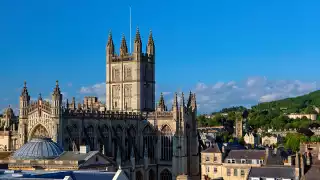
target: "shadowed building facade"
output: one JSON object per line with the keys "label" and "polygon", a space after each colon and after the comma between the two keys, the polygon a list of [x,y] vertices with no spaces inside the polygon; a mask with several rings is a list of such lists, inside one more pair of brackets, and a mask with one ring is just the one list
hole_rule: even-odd
{"label": "shadowed building facade", "polygon": [[128,53],[125,37],[123,36],[120,47],[120,54],[117,56],[111,33],[109,35],[106,51],[106,105],[100,103],[96,97],[86,97],[83,103],[77,103],[74,98],[70,102],[63,103],[61,90],[57,81],[53,90],[50,102],[39,97],[37,101],[31,101],[27,87],[25,82],[20,98],[20,111],[18,131],[19,142],[17,146],[21,146],[34,138],[51,138],[65,150],[78,152],[81,145],[87,145],[92,150],[98,151],[115,160],[131,179],[144,180],[152,179],[170,180],[175,179],[180,175],[193,179],[200,179],[198,138],[196,118],[197,110],[195,94],[190,92],[188,99],[181,94],[178,103],[178,95],[175,94],[172,107],[168,110],[162,93],[159,102],[155,104],[155,46],[151,31],[148,40],[146,53],[142,53],[142,42],[138,28],[137,30],[132,53]]}

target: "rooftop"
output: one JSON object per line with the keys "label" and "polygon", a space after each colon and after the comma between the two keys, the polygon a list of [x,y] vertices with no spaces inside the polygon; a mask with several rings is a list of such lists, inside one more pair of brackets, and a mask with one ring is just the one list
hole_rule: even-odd
{"label": "rooftop", "polygon": [[295,171],[294,167],[275,166],[274,166],[267,166],[263,167],[259,167],[259,168],[252,167],[249,173],[248,177],[260,177],[269,178],[282,178],[291,179],[295,179]]}
{"label": "rooftop", "polygon": [[117,172],[96,171],[18,171],[4,170],[0,170],[0,179],[42,179],[51,180],[55,179],[55,180],[59,179],[63,179],[67,176],[71,176],[73,180],[83,180],[87,179],[94,178],[94,180],[112,180],[114,176],[116,176]]}
{"label": "rooftop", "polygon": [[266,156],[265,152],[266,154],[265,150],[231,150],[228,154],[226,158],[227,159],[265,159],[265,154]]}
{"label": "rooftop", "polygon": [[18,159],[16,160],[23,159],[53,159],[59,156],[63,151],[63,150],[59,145],[48,138],[35,138],[37,139],[33,139],[25,144],[20,148],[16,151],[15,151],[13,155],[13,159]]}

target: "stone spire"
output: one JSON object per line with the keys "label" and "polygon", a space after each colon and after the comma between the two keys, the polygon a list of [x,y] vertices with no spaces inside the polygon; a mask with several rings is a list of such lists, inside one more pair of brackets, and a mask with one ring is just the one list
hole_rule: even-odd
{"label": "stone spire", "polygon": [[166,107],[163,94],[161,91],[160,98],[158,105],[158,110],[161,111],[165,111],[166,109]]}
{"label": "stone spire", "polygon": [[184,93],[182,91],[180,102],[181,100],[180,105],[181,107],[185,107]]}
{"label": "stone spire", "polygon": [[187,104],[187,108],[189,108],[191,105],[192,97],[193,95],[191,91],[190,91],[188,100]]}
{"label": "stone spire", "polygon": [[155,47],[153,38],[151,29],[150,31],[149,38],[148,39],[147,50],[147,54],[152,55],[156,54],[155,53]]}
{"label": "stone spire", "polygon": [[178,108],[178,97],[177,93],[175,93],[173,102],[172,107],[173,110]]}
{"label": "stone spire", "polygon": [[27,83],[28,82],[24,81],[24,86],[21,93],[21,96],[29,97],[28,91],[27,88]]}
{"label": "stone spire", "polygon": [[141,53],[142,51],[142,43],[140,34],[139,29],[137,26],[136,34],[134,42],[134,52],[137,53]]}
{"label": "stone spire", "polygon": [[126,42],[125,36],[123,33],[122,37],[120,49],[120,56],[122,56],[127,55],[128,51],[127,45]]}
{"label": "stone spire", "polygon": [[107,52],[108,54],[112,54],[113,56],[114,52],[114,45],[112,37],[112,33],[110,30],[108,37],[107,48]]}
{"label": "stone spire", "polygon": [[133,42],[137,43],[135,42],[140,42],[141,44],[141,38],[139,29],[137,26],[136,32],[135,41]]}
{"label": "stone spire", "polygon": [[56,95],[61,95],[61,90],[60,92],[59,83],[57,79],[56,84],[53,94]]}

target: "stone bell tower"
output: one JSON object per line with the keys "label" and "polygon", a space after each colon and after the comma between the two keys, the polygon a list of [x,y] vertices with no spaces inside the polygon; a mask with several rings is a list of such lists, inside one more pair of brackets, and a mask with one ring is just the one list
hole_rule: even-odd
{"label": "stone bell tower", "polygon": [[151,31],[149,36],[146,50],[146,54],[142,52],[142,42],[139,29],[137,29],[133,47],[133,52],[128,52],[126,40],[124,34],[122,37],[119,53],[119,55],[116,54],[111,32],[109,35],[106,50],[106,100],[107,110],[120,111],[132,111],[136,112],[147,111],[155,111],[155,47]]}

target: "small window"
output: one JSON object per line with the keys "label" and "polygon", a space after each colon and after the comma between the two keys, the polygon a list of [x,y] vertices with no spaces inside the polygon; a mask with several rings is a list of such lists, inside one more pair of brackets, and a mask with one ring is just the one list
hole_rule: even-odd
{"label": "small window", "polygon": [[246,159],[241,159],[241,164],[246,164]]}
{"label": "small window", "polygon": [[210,167],[207,167],[207,173],[211,172],[210,171]]}
{"label": "small window", "polygon": [[244,176],[245,174],[245,172],[242,168],[241,170],[241,176]]}
{"label": "small window", "polygon": [[235,159],[232,159],[232,163],[235,164]]}
{"label": "small window", "polygon": [[217,160],[217,157],[214,157],[214,162],[218,161]]}
{"label": "small window", "polygon": [[252,160],[252,164],[257,164],[257,160],[253,159],[255,160]]}
{"label": "small window", "polygon": [[217,173],[217,169],[218,168],[214,167],[214,173]]}
{"label": "small window", "polygon": [[96,162],[100,161],[99,160],[98,156],[97,158],[96,156]]}
{"label": "small window", "polygon": [[206,157],[206,161],[210,161],[210,158],[208,157]]}
{"label": "small window", "polygon": [[230,176],[231,174],[231,169],[228,168],[227,171],[227,176]]}
{"label": "small window", "polygon": [[231,163],[231,159],[229,159],[228,158],[227,163]]}
{"label": "small window", "polygon": [[234,169],[234,176],[237,176],[238,172],[238,170],[236,169]]}

